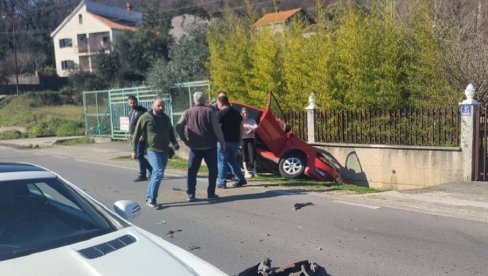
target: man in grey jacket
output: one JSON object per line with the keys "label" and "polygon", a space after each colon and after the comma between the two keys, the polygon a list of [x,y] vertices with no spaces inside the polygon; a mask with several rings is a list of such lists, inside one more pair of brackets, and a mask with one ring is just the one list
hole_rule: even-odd
{"label": "man in grey jacket", "polygon": [[215,193],[217,174],[217,142],[221,143],[222,147],[222,151],[225,151],[225,143],[221,128],[217,120],[216,114],[210,107],[206,105],[205,96],[203,92],[195,92],[193,95],[194,106],[184,111],[180,119],[176,125],[176,130],[181,139],[190,150],[188,161],[187,186],[187,191],[188,201],[196,201],[195,195],[197,174],[201,165],[202,159],[205,160],[209,172],[207,194],[209,200],[214,200],[219,198]]}

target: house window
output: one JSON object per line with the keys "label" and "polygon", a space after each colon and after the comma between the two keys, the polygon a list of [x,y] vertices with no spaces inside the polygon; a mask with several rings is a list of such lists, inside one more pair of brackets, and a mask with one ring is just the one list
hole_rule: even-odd
{"label": "house window", "polygon": [[79,24],[83,24],[83,19],[82,14],[79,14],[78,16]]}
{"label": "house window", "polygon": [[68,38],[64,38],[59,40],[59,44],[60,48],[71,47],[72,47],[72,39]]}
{"label": "house window", "polygon": [[61,66],[63,70],[74,69],[74,61],[72,60],[64,60],[62,61],[61,62]]}

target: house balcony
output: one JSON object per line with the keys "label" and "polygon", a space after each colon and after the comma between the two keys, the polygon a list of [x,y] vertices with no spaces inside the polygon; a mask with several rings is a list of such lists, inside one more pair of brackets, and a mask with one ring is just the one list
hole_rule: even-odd
{"label": "house balcony", "polygon": [[74,50],[76,54],[83,55],[90,55],[99,54],[101,53],[108,54],[110,53],[112,48],[111,43],[103,43],[102,45],[93,43],[95,44],[91,45],[75,45]]}

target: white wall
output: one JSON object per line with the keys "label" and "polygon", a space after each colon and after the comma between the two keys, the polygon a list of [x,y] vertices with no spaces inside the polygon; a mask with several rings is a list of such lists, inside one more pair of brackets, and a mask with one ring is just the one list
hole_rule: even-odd
{"label": "white wall", "polygon": [[[87,34],[89,39],[90,33],[111,32],[110,28],[102,23],[92,15],[86,12],[85,7],[82,7],[79,12],[74,15],[61,29],[53,38],[55,53],[56,65],[56,69],[59,76],[67,76],[70,72],[67,70],[62,70],[61,63],[64,60],[73,60],[79,66],[79,56],[77,48],[78,47],[77,36],[79,34]],[[64,38],[71,38],[73,43],[72,47],[59,48],[59,40]],[[81,14],[83,19],[83,23],[79,24],[79,14]],[[82,53],[81,55],[87,55]]]}
{"label": "white wall", "polygon": [[373,188],[395,190],[420,188],[438,185],[444,183],[463,180],[463,160],[463,155],[460,148],[440,148],[387,146],[363,145],[348,145],[344,144],[336,145],[330,145],[322,144],[320,147],[332,154],[344,167],[340,172],[342,176],[348,180],[347,182],[367,186]]}

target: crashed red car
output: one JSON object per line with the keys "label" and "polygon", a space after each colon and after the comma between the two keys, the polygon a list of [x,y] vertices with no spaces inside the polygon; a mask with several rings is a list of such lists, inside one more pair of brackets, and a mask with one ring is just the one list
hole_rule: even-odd
{"label": "crashed red car", "polygon": [[256,130],[256,144],[258,155],[258,165],[272,171],[278,171],[280,175],[288,179],[292,179],[304,176],[314,179],[324,181],[344,182],[339,173],[340,165],[332,156],[325,151],[312,147],[299,137],[294,134],[289,125],[286,124],[281,108],[272,93],[270,93],[267,106],[264,110],[242,103],[233,102],[232,105],[239,112],[243,106],[248,109],[249,116],[258,122],[258,127]]}

